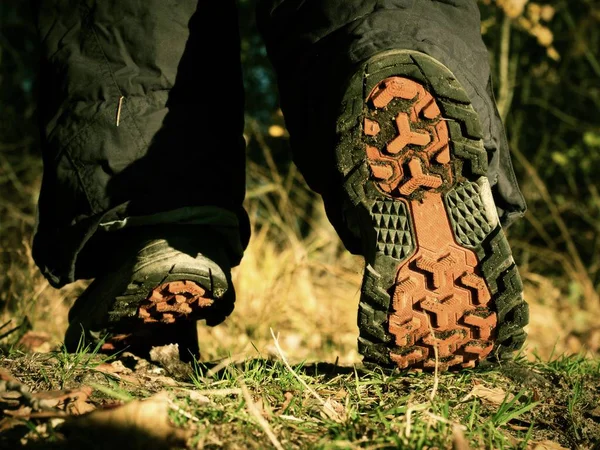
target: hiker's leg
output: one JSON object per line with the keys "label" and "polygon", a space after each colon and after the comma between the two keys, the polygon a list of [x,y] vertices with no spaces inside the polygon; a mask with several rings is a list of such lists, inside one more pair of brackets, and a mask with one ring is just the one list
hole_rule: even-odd
{"label": "hiker's leg", "polygon": [[[289,131],[295,160],[311,187],[324,196],[326,204],[336,202],[338,182],[335,177],[332,149],[335,138],[335,125],[331,118],[336,115],[344,86],[339,80],[348,77],[359,63],[380,52],[391,49],[411,49],[430,55],[448,67],[455,75],[467,93],[482,122],[484,144],[489,156],[488,176],[502,223],[506,226],[524,213],[525,203],[515,178],[504,131],[493,97],[488,53],[480,34],[480,15],[476,0],[436,1],[390,0],[309,0],[301,2],[290,0],[261,0],[256,16],[269,54],[278,76],[281,104]],[[335,207],[327,209],[350,250],[357,250],[357,244],[348,236]],[[322,162],[315,165],[315,158]]]}
{"label": "hiker's leg", "polygon": [[243,131],[243,87],[241,74],[237,14],[234,0],[203,2],[184,0],[179,2],[118,0],[93,1],[56,0],[34,1],[42,53],[39,106],[44,164],[44,173],[39,202],[39,219],[33,247],[35,261],[54,286],[60,286],[80,278],[94,278],[103,270],[120,247],[118,229],[132,225],[175,222],[199,224],[217,229],[228,245],[232,264],[238,263],[249,236],[247,217],[242,208],[245,184],[245,169]]}
{"label": "hiker's leg", "polygon": [[236,5],[234,0],[207,1],[119,0],[89,1],[59,0],[34,0],[42,57],[39,110],[41,120],[44,173],[39,202],[39,220],[33,244],[34,260],[56,288],[80,278],[95,278],[70,311],[65,346],[74,352],[81,342],[110,351],[126,348],[145,357],[153,346],[178,342],[183,358],[198,357],[196,321],[204,318],[210,324],[220,323],[233,309],[234,296],[229,269],[239,262],[249,237],[249,223],[242,206],[245,186],[245,156],[243,134],[243,90]]}
{"label": "hiker's leg", "polygon": [[487,52],[481,38],[479,12],[475,0],[436,1],[412,0],[285,0],[262,2],[258,12],[260,28],[279,81],[280,98],[296,162],[310,186],[322,194],[329,217],[348,249],[364,255],[366,264],[358,315],[359,349],[367,361],[404,368],[471,367],[489,357],[504,358],[522,346],[529,312],[522,298],[522,284],[502,227],[523,213],[525,205],[513,173],[503,129],[492,96]]}

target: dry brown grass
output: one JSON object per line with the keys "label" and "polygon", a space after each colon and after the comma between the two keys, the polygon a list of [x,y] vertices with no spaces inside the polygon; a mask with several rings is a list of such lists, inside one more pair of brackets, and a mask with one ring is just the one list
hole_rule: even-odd
{"label": "dry brown grass", "polygon": [[[226,322],[214,328],[199,325],[203,358],[209,360],[229,356],[239,357],[274,354],[270,328],[280,334],[281,344],[293,361],[315,360],[348,364],[361,361],[356,348],[357,329],[356,319],[363,265],[361,257],[350,255],[342,246],[335,232],[327,220],[319,199],[313,209],[305,207],[315,199],[293,166],[280,174],[272,163],[264,167],[251,164],[249,193],[246,205],[252,219],[254,230],[251,241],[241,265],[234,269],[233,278],[237,293],[236,310]],[[10,223],[0,231],[2,245],[0,305],[0,325],[12,319],[11,326],[21,323],[26,316],[34,330],[49,333],[52,345],[59,345],[67,325],[67,310],[87,282],[79,282],[59,290],[54,290],[40,274],[31,257],[30,244],[32,228],[36,181],[27,188],[28,192],[17,201],[9,199],[9,190],[3,190],[4,221]],[[544,359],[553,354],[576,353],[586,349],[596,355],[600,344],[600,319],[580,309],[570,293],[557,287],[566,285],[529,270],[525,261],[521,266],[526,298],[530,305],[532,314],[526,353],[532,356],[536,353]],[[299,223],[308,224],[301,233]],[[29,204],[23,203],[22,198],[29,198]],[[266,154],[271,150],[263,143]]]}
{"label": "dry brown grass", "polygon": [[[266,354],[273,352],[270,328],[281,333],[282,344],[296,360],[307,359],[334,362],[336,358],[345,363],[357,362],[356,339],[358,335],[356,316],[363,267],[362,258],[350,255],[339,247],[334,231],[328,223],[304,241],[289,240],[282,246],[278,246],[269,239],[269,230],[255,233],[241,265],[234,269],[233,279],[237,292],[237,305],[233,314],[224,324],[210,329],[200,326],[202,348],[204,357],[208,359],[229,354],[257,354],[253,347]],[[341,252],[333,262],[328,256],[329,252]]]}

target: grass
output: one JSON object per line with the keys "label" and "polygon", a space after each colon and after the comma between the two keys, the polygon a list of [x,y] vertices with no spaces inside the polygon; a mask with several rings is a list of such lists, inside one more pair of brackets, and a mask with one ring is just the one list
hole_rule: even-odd
{"label": "grass", "polygon": [[68,352],[64,345],[55,351],[50,353],[55,362],[54,366],[54,372],[60,383],[60,388],[63,389],[74,377],[79,371],[94,367],[103,363],[111,359],[113,355],[104,355],[99,352],[105,340],[100,340],[94,347],[90,344],[84,345],[83,338],[83,334],[79,341],[75,352]]}
{"label": "grass", "polygon": [[[174,425],[189,431],[188,448],[283,448],[287,449],[382,448],[467,448],[512,449],[535,448],[536,443],[550,441],[565,448],[592,448],[600,435],[599,413],[592,410],[599,404],[600,362],[578,355],[561,357],[551,361],[528,361],[524,356],[504,365],[435,375],[430,373],[387,371],[378,368],[304,361],[289,365],[281,354],[268,358],[259,356],[221,365],[197,363],[191,379],[182,379],[175,385],[135,385],[112,376],[98,374],[89,360],[79,359],[68,380],[64,380],[60,372],[51,372],[50,386],[66,382],[65,387],[73,388],[85,384],[94,387],[93,399],[99,403],[109,398],[124,402],[147,397],[159,391],[166,391],[170,399],[169,417]],[[7,357],[2,362],[14,375],[26,379],[42,379],[41,366],[53,364],[49,359],[41,360],[33,354]],[[493,396],[481,387],[493,390]]]}
{"label": "grass", "polygon": [[[593,433],[600,433],[599,425],[584,417],[585,402],[599,401],[591,388],[598,380],[598,364],[580,364],[580,375],[574,379],[563,376],[541,388],[532,382],[523,385],[505,375],[502,368],[440,375],[436,394],[431,396],[436,379],[430,374],[389,373],[363,368],[300,363],[291,369],[337,412],[335,416],[328,414],[323,405],[292,373],[280,360],[250,359],[239,365],[235,370],[213,375],[205,384],[205,389],[232,389],[239,386],[239,376],[252,393],[252,400],[260,406],[261,414],[268,419],[270,427],[285,448],[351,448],[355,447],[378,448],[446,448],[462,434],[472,448],[525,448],[527,443],[550,438],[570,448],[587,439],[572,428],[564,433],[559,427],[565,405],[551,400],[564,388],[555,385],[557,380],[564,381],[568,379],[572,386],[588,386],[587,400],[563,398],[569,404],[575,401],[575,417],[591,426]],[[196,439],[259,448],[265,444],[265,436],[244,408],[243,399],[233,396],[212,398],[210,404],[199,408],[184,398],[180,404],[203,422]],[[477,397],[464,401],[476,384],[487,384],[504,390],[508,393],[518,391],[509,402],[508,397],[499,405]],[[544,380],[548,371],[545,363],[517,362],[519,369],[538,373]],[[551,422],[557,422],[553,433]],[[538,422],[543,417],[544,425]]]}

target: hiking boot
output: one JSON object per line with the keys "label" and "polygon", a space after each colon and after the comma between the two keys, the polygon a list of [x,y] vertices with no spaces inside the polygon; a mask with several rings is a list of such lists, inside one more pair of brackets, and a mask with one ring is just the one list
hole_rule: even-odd
{"label": "hiking boot", "polygon": [[204,319],[208,325],[215,325],[223,321],[233,310],[235,295],[230,276],[230,266],[218,236],[193,229],[195,234],[184,227],[160,229],[156,227],[138,232],[126,249],[120,252],[126,256],[113,269],[96,278],[77,300],[69,313],[69,326],[65,336],[65,347],[72,353],[86,345],[99,346],[102,352],[109,353],[125,350],[146,358],[152,347],[178,343],[182,359],[188,361],[199,356],[196,321]]}
{"label": "hiking boot", "polygon": [[346,220],[350,228],[359,230],[366,264],[358,315],[360,334],[358,344],[365,361],[400,368],[426,369],[437,366],[441,370],[472,367],[485,360],[508,357],[523,345],[526,335],[523,329],[528,321],[528,307],[522,296],[522,283],[504,232],[501,228],[487,176],[488,156],[483,146],[481,122],[465,91],[450,70],[433,58],[415,51],[388,51],[367,60],[350,80],[337,121],[338,144],[336,150],[337,168],[342,173]]}

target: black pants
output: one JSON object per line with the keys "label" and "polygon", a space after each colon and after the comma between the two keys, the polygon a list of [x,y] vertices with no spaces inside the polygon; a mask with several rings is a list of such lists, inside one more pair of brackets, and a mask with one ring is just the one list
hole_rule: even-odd
{"label": "black pants", "polygon": [[[232,262],[237,263],[249,238],[248,219],[242,205],[245,187],[245,148],[242,136],[244,103],[237,10],[235,0],[34,0],[43,58],[40,73],[39,117],[41,122],[44,171],[33,251],[36,262],[54,287],[97,275],[115,234],[106,230],[162,213],[169,218],[197,216],[218,228],[219,224],[204,216],[220,216],[230,229]],[[349,250],[357,252],[356,237],[344,228],[337,201],[339,184],[334,171],[333,150],[336,111],[344,81],[357,63],[381,51],[394,48],[416,49],[435,57],[451,69],[464,86],[481,118],[490,162],[489,176],[501,220],[506,225],[524,212],[525,205],[513,173],[504,131],[493,100],[487,51],[481,39],[479,13],[475,0],[266,0],[258,3],[257,22],[277,75],[280,98],[295,161],[311,188],[323,196],[329,217]]]}

